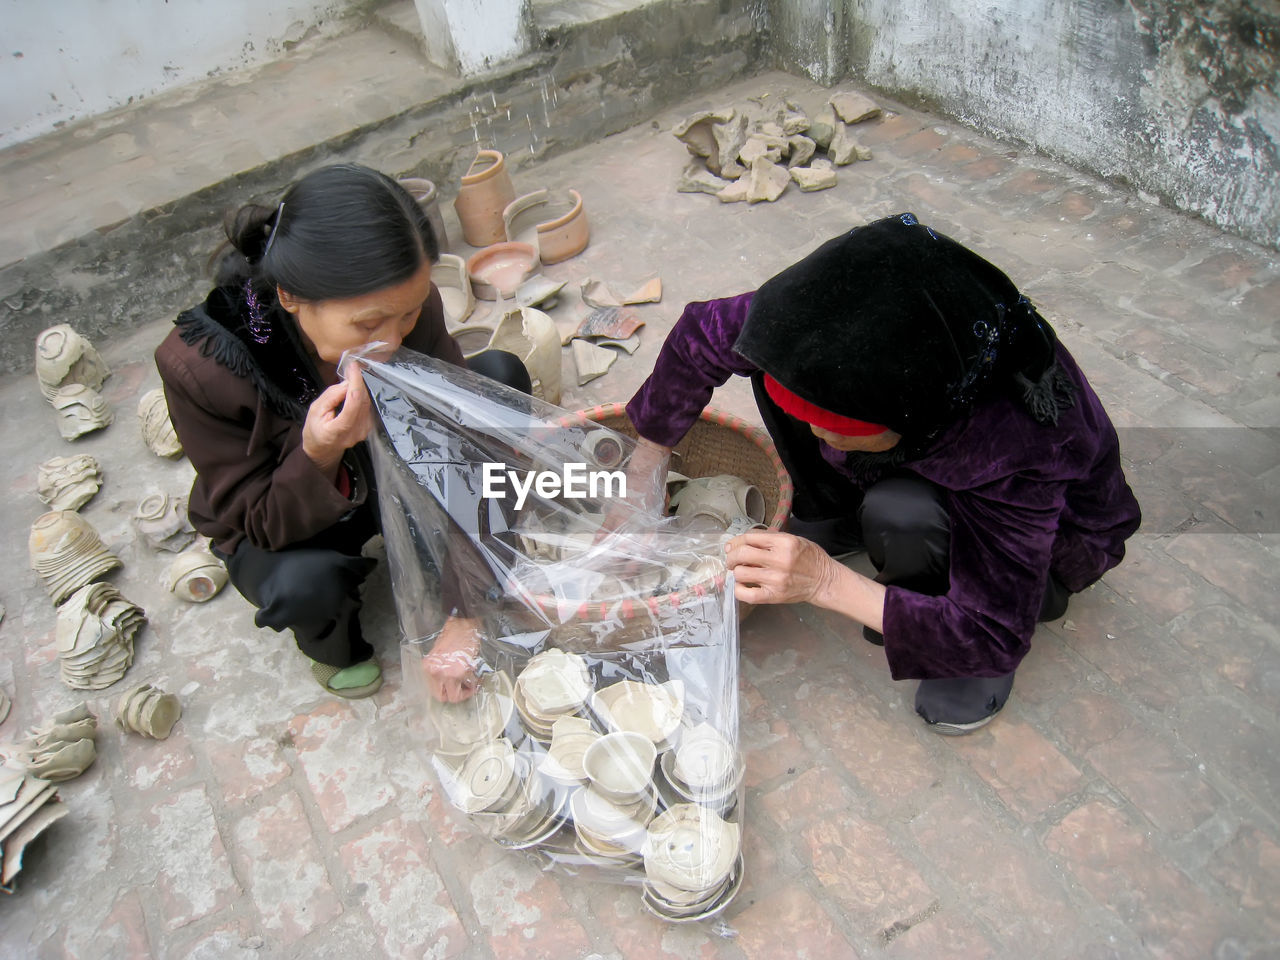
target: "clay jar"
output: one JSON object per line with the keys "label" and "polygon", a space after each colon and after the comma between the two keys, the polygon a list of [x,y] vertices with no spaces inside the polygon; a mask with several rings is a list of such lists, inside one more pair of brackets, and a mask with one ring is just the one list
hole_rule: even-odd
{"label": "clay jar", "polygon": [[439,251],[443,253],[448,247],[448,239],[440,210],[436,186],[431,180],[420,178],[405,178],[398,182],[411,195],[425,214],[435,236]]}
{"label": "clay jar", "polygon": [[505,235],[502,212],[515,198],[514,188],[502,154],[497,150],[481,149],[462,179],[455,207],[467,243],[476,247],[484,247],[504,239]]}
{"label": "clay jar", "polygon": [[587,246],[589,239],[589,227],[581,195],[571,188],[562,202],[551,202],[549,190],[543,189],[519,198],[508,205],[503,214],[504,229],[508,240],[530,242],[537,248],[541,263],[554,264],[578,255]]}

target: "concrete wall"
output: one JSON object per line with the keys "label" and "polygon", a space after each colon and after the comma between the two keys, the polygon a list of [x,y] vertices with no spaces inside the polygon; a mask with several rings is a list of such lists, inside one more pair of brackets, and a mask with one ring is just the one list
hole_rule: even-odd
{"label": "concrete wall", "polygon": [[311,31],[334,30],[342,15],[368,5],[360,0],[132,0],[0,0],[0,33],[5,47],[0,53],[0,148],[34,137],[72,120],[103,112],[140,98],[217,73],[276,58],[286,46],[300,41]]}
{"label": "concrete wall", "polygon": [[1129,183],[1169,205],[1198,214],[1223,229],[1280,248],[1280,7],[1269,0],[777,0],[772,4],[774,48],[783,65],[827,84],[850,78],[904,100],[932,107],[989,134],[1025,142],[1039,151],[1095,173]]}

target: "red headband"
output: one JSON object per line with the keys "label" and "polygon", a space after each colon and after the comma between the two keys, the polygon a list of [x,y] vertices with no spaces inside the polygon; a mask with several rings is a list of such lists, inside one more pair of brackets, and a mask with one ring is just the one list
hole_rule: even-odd
{"label": "red headband", "polygon": [[869,436],[881,434],[889,429],[885,426],[839,415],[821,408],[792,392],[766,373],[764,377],[765,389],[769,396],[783,411],[796,418],[824,430],[844,436]]}

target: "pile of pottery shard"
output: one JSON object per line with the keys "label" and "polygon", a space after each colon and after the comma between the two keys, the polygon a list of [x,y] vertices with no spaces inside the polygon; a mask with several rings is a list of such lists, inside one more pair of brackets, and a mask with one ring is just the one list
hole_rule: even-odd
{"label": "pile of pottery shard", "polygon": [[681,192],[705,192],[724,202],[771,202],[779,199],[793,181],[805,193],[829,188],[837,184],[836,167],[871,158],[871,151],[858,142],[853,126],[882,115],[880,107],[860,93],[846,91],[833,94],[818,116],[811,118],[795,101],[785,101],[782,107],[753,120],[746,111],[730,108],[696,113],[684,119],[672,132],[697,159],[687,164],[676,189]]}
{"label": "pile of pottery shard", "polygon": [[576,280],[584,310],[581,315],[564,321],[551,316],[570,281],[554,280],[541,273],[542,266],[562,263],[578,255],[589,244],[590,230],[583,199],[576,189],[557,196],[545,188],[518,196],[502,152],[482,148],[462,178],[454,206],[467,244],[480,249],[466,258],[450,252],[433,182],[415,177],[399,181],[416,198],[434,228],[441,252],[431,276],[441,295],[447,329],[468,358],[488,349],[499,349],[518,355],[530,373],[533,396],[558,405],[562,390],[561,347],[570,346],[580,386],[604,374],[620,355],[631,355],[639,347],[640,317],[627,307],[661,300],[661,281],[654,277],[629,294],[618,297],[598,278],[583,277]]}

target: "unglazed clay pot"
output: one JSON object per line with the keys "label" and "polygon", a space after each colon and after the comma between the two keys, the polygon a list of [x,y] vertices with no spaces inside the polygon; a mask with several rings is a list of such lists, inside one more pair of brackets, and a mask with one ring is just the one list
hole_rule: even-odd
{"label": "unglazed clay pot", "polygon": [[157,493],[144,497],[134,514],[134,524],[140,536],[154,549],[178,553],[185,549],[196,535],[187,518],[187,503],[185,497],[170,497],[166,494]]}
{"label": "unglazed clay pot", "polygon": [[121,564],[120,560],[107,549],[96,531],[88,521],[73,511],[50,511],[33,522],[29,538],[29,551],[31,566],[39,574],[55,604],[61,604],[68,596]]}
{"label": "unglazed clay pot", "polygon": [[425,214],[435,236],[439,251],[442,253],[448,249],[449,243],[441,213],[435,184],[430,180],[419,178],[406,178],[399,181],[400,185],[413,197]]}
{"label": "unglazed clay pot", "polygon": [[158,456],[166,458],[175,458],[182,455],[183,449],[170,420],[163,388],[156,388],[144,394],[139,403],[138,412],[144,441],[150,450]]}
{"label": "unglazed clay pot", "polygon": [[441,296],[446,327],[451,334],[470,316],[475,307],[475,297],[465,259],[451,254],[442,254],[432,268],[431,277]]}
{"label": "unglazed clay pot", "polygon": [[51,402],[60,387],[79,384],[98,391],[109,374],[109,369],[93,346],[67,324],[60,324],[45,330],[36,338],[36,371],[42,393]]}
{"label": "unglazed clay pot", "polygon": [[133,636],[146,618],[143,610],[122,597],[114,587],[103,583],[92,583],[75,592],[59,607],[55,631],[55,639],[63,682],[75,689],[102,689],[118,681],[132,664],[134,656]]}
{"label": "unglazed clay pot", "polygon": [[481,149],[462,179],[455,207],[467,243],[476,247],[484,247],[504,239],[502,212],[515,198],[514,188],[502,154],[497,150]]}
{"label": "unglazed clay pot", "polygon": [[91,499],[101,487],[102,480],[99,463],[89,454],[70,457],[55,457],[39,465],[37,473],[37,494],[54,511],[77,510]]}
{"label": "unglazed clay pot", "polygon": [[115,719],[118,727],[127,732],[135,732],[154,739],[166,739],[183,711],[177,697],[151,685],[144,683],[132,689],[121,697],[116,706]]}

